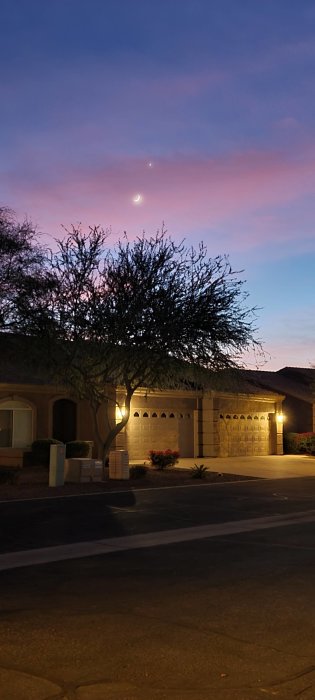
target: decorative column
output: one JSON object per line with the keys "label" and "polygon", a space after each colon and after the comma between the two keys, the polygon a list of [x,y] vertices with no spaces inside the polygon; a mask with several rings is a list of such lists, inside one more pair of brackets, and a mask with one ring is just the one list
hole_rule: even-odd
{"label": "decorative column", "polygon": [[283,455],[283,423],[284,417],[282,411],[282,403],[278,402],[276,405],[275,423],[276,425],[276,455]]}
{"label": "decorative column", "polygon": [[202,433],[202,399],[198,398],[196,403],[197,407],[194,411],[194,458],[202,457],[204,453],[203,454]]}
{"label": "decorative column", "polygon": [[214,398],[209,394],[202,399],[202,432],[201,436],[202,442],[202,455],[205,457],[216,457],[218,452],[217,436],[215,428],[215,420],[217,411],[214,406]]}

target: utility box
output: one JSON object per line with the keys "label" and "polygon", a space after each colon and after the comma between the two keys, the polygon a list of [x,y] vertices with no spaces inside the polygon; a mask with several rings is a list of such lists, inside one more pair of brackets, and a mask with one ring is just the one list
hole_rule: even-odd
{"label": "utility box", "polygon": [[49,477],[49,487],[64,486],[64,469],[65,457],[66,445],[52,444],[50,447]]}
{"label": "utility box", "polygon": [[125,479],[125,480],[129,479],[129,458],[128,451],[124,450],[116,450],[109,453],[109,478],[112,479]]}
{"label": "utility box", "polygon": [[89,482],[93,480],[94,463],[94,459],[86,458],[70,458],[66,460],[65,467],[65,481],[78,483],[83,482]]}

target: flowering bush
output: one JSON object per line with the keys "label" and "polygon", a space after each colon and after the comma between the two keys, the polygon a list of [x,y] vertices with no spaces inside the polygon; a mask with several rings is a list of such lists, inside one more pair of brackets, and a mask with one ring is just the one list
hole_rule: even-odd
{"label": "flowering bush", "polygon": [[157,469],[162,470],[170,466],[174,466],[178,461],[179,453],[180,452],[168,449],[164,451],[160,451],[152,450],[149,453],[149,457],[152,465]]}
{"label": "flowering bush", "polygon": [[284,437],[284,442],[285,452],[290,454],[299,454],[303,453],[306,454],[315,455],[315,433],[311,432],[307,432],[303,433],[287,433]]}

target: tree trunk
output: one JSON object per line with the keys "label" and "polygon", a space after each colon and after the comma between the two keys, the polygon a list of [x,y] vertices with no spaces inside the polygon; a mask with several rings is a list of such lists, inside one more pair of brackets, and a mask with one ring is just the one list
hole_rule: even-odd
{"label": "tree trunk", "polygon": [[97,457],[99,460],[102,459],[103,455],[103,441],[100,432],[98,420],[98,413],[100,406],[99,404],[93,405],[95,404],[91,404],[93,418],[95,437],[96,437],[97,451]]}
{"label": "tree trunk", "polygon": [[125,412],[123,417],[121,421],[114,426],[109,432],[103,444],[103,453],[102,455],[104,468],[105,466],[106,460],[109,454],[111,446],[117,436],[121,431],[127,424],[130,416],[130,405],[133,392],[128,391],[126,395],[125,400]]}

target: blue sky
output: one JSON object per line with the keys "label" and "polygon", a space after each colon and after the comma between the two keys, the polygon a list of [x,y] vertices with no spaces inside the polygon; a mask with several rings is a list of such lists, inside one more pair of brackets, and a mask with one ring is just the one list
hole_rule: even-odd
{"label": "blue sky", "polygon": [[[171,235],[195,244],[202,239],[207,243],[210,256],[228,252],[233,267],[243,269],[251,304],[259,307],[257,323],[267,354],[266,369],[314,363],[315,299],[313,277],[315,250],[314,220],[315,156],[315,8],[313,2],[230,0],[137,0],[56,0],[49,2],[29,0],[3,0],[0,35],[1,115],[0,146],[0,203],[12,207],[20,217],[27,214],[45,235],[61,237],[63,224],[98,224],[112,228],[113,241],[126,229],[131,238],[144,230],[149,234],[165,223]],[[138,193],[142,196],[139,205],[132,200]]]}

